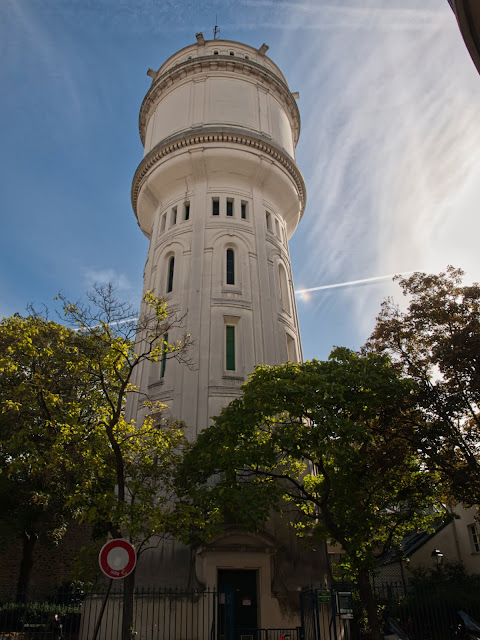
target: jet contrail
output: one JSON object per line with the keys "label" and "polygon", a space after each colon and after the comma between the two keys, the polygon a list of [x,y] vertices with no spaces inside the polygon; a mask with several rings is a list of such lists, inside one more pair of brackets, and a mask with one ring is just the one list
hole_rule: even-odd
{"label": "jet contrail", "polygon": [[403,276],[408,275],[415,272],[410,271],[409,272],[405,272],[394,274],[379,276],[357,280],[321,286],[304,289],[296,290],[295,293],[298,294],[308,293],[327,289],[343,287],[372,282],[386,279],[390,279],[397,275]]}

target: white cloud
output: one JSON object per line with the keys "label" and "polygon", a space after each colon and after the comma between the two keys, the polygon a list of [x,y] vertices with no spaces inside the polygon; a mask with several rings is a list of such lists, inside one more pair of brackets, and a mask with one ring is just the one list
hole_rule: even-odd
{"label": "white cloud", "polygon": [[[299,92],[303,128],[297,153],[307,181],[308,203],[305,217],[297,230],[292,252],[299,245],[302,259],[297,261],[296,288],[309,288],[325,282],[357,281],[374,273],[396,273],[414,270],[438,271],[451,262],[460,267],[467,263],[480,275],[480,259],[471,239],[478,237],[477,213],[471,207],[480,185],[480,119],[480,82],[459,34],[455,19],[448,5],[429,10],[412,10],[392,1],[387,8],[361,7],[355,1],[350,8],[291,3],[291,25],[299,20],[330,25],[322,41],[304,40],[289,74]],[[367,332],[378,308],[378,287],[363,287],[350,291],[355,326]],[[298,36],[294,33],[284,35],[284,48],[291,51]],[[312,298],[311,313],[317,308]]]}
{"label": "white cloud", "polygon": [[117,291],[126,291],[131,290],[132,286],[127,277],[123,274],[117,272],[111,268],[98,269],[92,268],[84,268],[84,277],[87,288],[91,288],[94,284],[103,285],[112,284]]}

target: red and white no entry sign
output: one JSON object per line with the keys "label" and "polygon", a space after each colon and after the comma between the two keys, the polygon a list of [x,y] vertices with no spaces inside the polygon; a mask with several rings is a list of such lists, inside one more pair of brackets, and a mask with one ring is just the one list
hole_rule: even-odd
{"label": "red and white no entry sign", "polygon": [[136,563],[136,554],[135,549],[131,543],[123,539],[112,539],[103,546],[99,554],[99,564],[102,571],[107,577],[115,579],[120,579],[129,575],[135,567]]}

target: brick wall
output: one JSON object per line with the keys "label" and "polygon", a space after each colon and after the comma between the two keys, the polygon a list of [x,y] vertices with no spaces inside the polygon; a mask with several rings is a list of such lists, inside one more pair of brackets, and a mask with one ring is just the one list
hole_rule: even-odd
{"label": "brick wall", "polygon": [[[50,546],[44,545],[37,541],[34,551],[34,560],[29,589],[29,596],[35,594],[36,597],[42,598],[51,594],[59,587],[70,580],[74,562],[83,546],[91,542],[91,527],[87,524],[80,524],[72,523],[58,546]],[[21,540],[12,542],[0,555],[0,599],[14,599],[21,559],[22,547]]]}

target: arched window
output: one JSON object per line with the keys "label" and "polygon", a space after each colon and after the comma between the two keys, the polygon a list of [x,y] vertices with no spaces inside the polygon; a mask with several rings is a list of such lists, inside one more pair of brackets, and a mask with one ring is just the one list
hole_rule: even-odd
{"label": "arched window", "polygon": [[173,288],[174,272],[174,267],[175,259],[173,255],[169,260],[168,265],[168,275],[166,292],[168,293],[172,292]]}
{"label": "arched window", "polygon": [[226,252],[226,284],[231,285],[235,285],[235,254],[233,249],[229,248]]}
{"label": "arched window", "polygon": [[280,285],[280,292],[281,298],[282,308],[285,312],[290,313],[290,305],[288,291],[286,272],[282,264],[278,264],[278,270]]}

